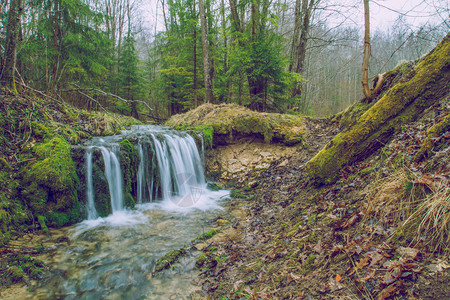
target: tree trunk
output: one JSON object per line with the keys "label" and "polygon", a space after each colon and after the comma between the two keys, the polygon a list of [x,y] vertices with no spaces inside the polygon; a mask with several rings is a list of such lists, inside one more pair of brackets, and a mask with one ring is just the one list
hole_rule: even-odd
{"label": "tree trunk", "polygon": [[8,22],[6,36],[6,42],[5,57],[1,74],[1,83],[3,87],[8,87],[15,93],[17,93],[16,85],[15,80],[15,70],[17,57],[16,52],[20,26],[20,16],[22,11],[21,4],[21,0],[10,0],[10,9],[8,15]]}
{"label": "tree trunk", "polygon": [[53,13],[53,48],[54,54],[51,63],[50,72],[51,70],[48,87],[50,95],[56,95],[57,87],[59,63],[60,51],[60,16],[59,12],[60,6],[58,0],[54,2]]}
{"label": "tree trunk", "polygon": [[[306,55],[306,48],[308,40],[308,36],[311,19],[312,12],[316,4],[314,0],[310,0],[308,5],[307,0],[303,0],[302,9],[303,18],[300,36],[296,51],[295,50],[296,55],[296,59],[294,71],[295,72],[301,75],[304,71],[304,66]],[[293,90],[292,97],[300,96],[302,91],[302,85],[300,81]]]}
{"label": "tree trunk", "polygon": [[226,85],[225,94],[221,94],[221,95],[219,99],[219,103],[225,102],[224,101],[224,97],[227,102],[229,102],[229,99],[230,82],[227,75],[226,75],[228,71],[228,61],[227,36],[226,22],[225,11],[225,5],[224,0],[221,0],[221,11],[222,25],[222,29],[224,48],[224,54],[223,69],[224,67],[223,73],[225,74],[226,80]]}
{"label": "tree trunk", "polygon": [[[196,25],[194,25],[193,36],[193,62],[194,66],[193,73],[193,80],[194,98],[194,108],[198,107],[197,85],[197,29]],[[195,1],[193,3],[193,16],[195,17],[196,12]]]}
{"label": "tree trunk", "polygon": [[211,68],[209,54],[209,45],[207,33],[207,26],[205,8],[203,0],[199,0],[199,8],[201,24],[201,36],[202,47],[204,76],[205,94],[205,103],[209,103],[213,102],[213,98],[214,98],[212,89],[211,74]]}
{"label": "tree trunk", "polygon": [[364,95],[366,99],[370,102],[372,95],[368,82],[369,65],[370,51],[370,21],[369,4],[369,0],[364,0],[364,13],[365,23],[364,46],[363,58],[362,69],[362,86]]}
{"label": "tree trunk", "polygon": [[231,13],[232,17],[232,23],[235,31],[238,32],[242,32],[241,24],[240,23],[240,19],[238,14],[236,0],[229,0]]}
{"label": "tree trunk", "polygon": [[291,73],[294,67],[294,61],[296,60],[297,54],[296,52],[298,43],[299,35],[301,24],[301,4],[302,0],[296,0],[294,16],[294,29],[291,47],[291,61],[288,69]]}

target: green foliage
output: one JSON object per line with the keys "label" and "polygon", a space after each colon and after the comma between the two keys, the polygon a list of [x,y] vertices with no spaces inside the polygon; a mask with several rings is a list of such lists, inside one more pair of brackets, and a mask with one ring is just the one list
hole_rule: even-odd
{"label": "green foliage", "polygon": [[[29,37],[19,53],[19,59],[24,66],[30,66],[30,72],[21,73],[27,81],[32,81],[34,86],[43,90],[49,89],[50,85],[57,84],[48,77],[52,75],[49,71],[54,73],[61,83],[73,81],[88,85],[96,81],[102,80],[112,61],[109,51],[112,45],[106,34],[99,29],[105,20],[104,16],[98,13],[85,2],[78,0],[58,1],[57,4],[50,2],[31,2],[29,10],[46,11],[50,13],[40,14],[38,18],[26,18],[24,25],[29,32]],[[58,10],[58,21],[55,25],[54,10],[55,6]],[[56,25],[59,30],[54,30]]]}
{"label": "green foliage", "polygon": [[[119,71],[117,75],[118,82],[120,87],[119,91],[119,95],[131,102],[123,103],[119,103],[122,113],[126,111],[131,113],[134,117],[138,117],[136,103],[132,101],[140,99],[144,96],[143,81],[141,72],[139,68],[139,59],[137,51],[135,47],[136,42],[133,36],[127,36],[123,42],[123,47],[119,59]],[[126,106],[129,106],[129,109],[125,109]]]}
{"label": "green foliage", "polygon": [[39,279],[43,273],[43,269],[44,265],[42,261],[33,258],[28,254],[23,254],[19,253],[14,255],[9,261],[8,263],[10,266],[6,272],[9,281],[13,282],[18,282],[28,278],[35,279]]}

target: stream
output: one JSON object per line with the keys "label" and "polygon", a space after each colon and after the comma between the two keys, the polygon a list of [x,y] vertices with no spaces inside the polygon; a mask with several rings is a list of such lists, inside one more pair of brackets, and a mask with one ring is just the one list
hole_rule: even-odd
{"label": "stream", "polygon": [[60,245],[52,259],[52,275],[33,290],[33,295],[39,299],[188,299],[195,290],[193,280],[198,273],[195,269],[195,257],[189,256],[182,259],[175,269],[167,270],[153,276],[152,272],[157,259],[171,250],[189,245],[191,240],[207,231],[211,226],[210,221],[224,213],[222,206],[227,200],[228,191],[205,191],[198,207],[179,208],[170,200],[140,205],[134,211],[121,211],[105,218],[85,221],[68,229],[69,243]]}
{"label": "stream", "polygon": [[204,171],[204,144],[202,139],[196,141],[191,134],[157,126],[135,126],[119,135],[95,138],[78,147],[78,156],[74,158],[78,163],[77,172],[82,185],[77,195],[83,204],[86,220],[69,228],[65,237],[66,243],[59,243],[55,253],[47,264],[51,266],[51,275],[32,289],[33,298],[42,299],[188,299],[195,291],[193,280],[197,274],[194,255],[186,255],[175,267],[155,274],[154,270],[157,259],[172,250],[191,245],[191,240],[210,230],[212,221],[224,213],[223,206],[227,201],[230,191],[221,190],[212,191],[208,189]]}

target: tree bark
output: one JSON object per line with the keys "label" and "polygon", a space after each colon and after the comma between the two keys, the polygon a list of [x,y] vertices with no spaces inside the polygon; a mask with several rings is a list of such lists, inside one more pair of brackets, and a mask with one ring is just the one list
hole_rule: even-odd
{"label": "tree bark", "polygon": [[5,57],[1,74],[1,83],[3,87],[8,87],[15,93],[17,93],[16,85],[15,80],[15,70],[17,58],[16,50],[19,36],[20,22],[20,16],[22,11],[21,4],[21,0],[10,0],[10,9],[8,15],[8,21],[6,37],[6,42]]}
{"label": "tree bark", "polygon": [[[194,25],[193,36],[193,62],[194,66],[193,71],[193,80],[194,98],[194,108],[198,107],[197,85],[197,29],[196,25]],[[193,16],[195,17],[196,12],[195,1],[193,3]]]}
{"label": "tree bark", "polygon": [[369,87],[368,81],[370,50],[370,21],[369,4],[369,0],[364,0],[364,13],[365,23],[364,46],[363,56],[362,71],[362,86],[364,95],[366,99],[370,102],[371,96],[372,98],[372,93]]}
{"label": "tree bark", "polygon": [[[304,71],[304,66],[306,55],[306,48],[308,40],[308,36],[311,19],[311,17],[314,7],[318,3],[314,0],[310,0],[308,5],[308,0],[303,0],[302,7],[302,13],[303,17],[300,35],[299,41],[295,52],[296,56],[293,70],[295,73],[302,74]],[[301,95],[302,89],[302,85],[300,81],[293,90],[292,97]]]}
{"label": "tree bark", "polygon": [[213,102],[213,97],[214,99],[212,88],[211,71],[211,67],[209,55],[209,45],[207,33],[207,26],[205,8],[203,0],[199,0],[199,8],[201,24],[201,34],[203,61],[204,76],[205,94],[205,103],[209,103]]}

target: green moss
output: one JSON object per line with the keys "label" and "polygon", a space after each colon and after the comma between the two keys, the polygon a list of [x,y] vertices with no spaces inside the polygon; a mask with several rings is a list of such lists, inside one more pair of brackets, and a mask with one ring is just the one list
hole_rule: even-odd
{"label": "green moss", "polygon": [[366,112],[372,106],[374,102],[368,103],[359,102],[349,107],[344,111],[340,113],[337,114],[332,120],[332,122],[338,122],[341,130],[344,130],[348,128],[360,118],[362,114]]}
{"label": "green moss", "polygon": [[125,207],[134,208],[135,202],[132,194],[136,195],[136,188],[132,187],[137,185],[136,180],[137,177],[136,174],[139,164],[139,156],[137,151],[133,145],[129,140],[126,139],[120,142],[120,161],[121,169],[123,177],[125,202],[124,200]]}
{"label": "green moss", "polygon": [[11,171],[12,171],[12,167],[10,165],[6,160],[4,157],[0,157],[0,170]]}
{"label": "green moss", "polygon": [[33,134],[35,137],[40,138],[48,137],[52,135],[51,132],[48,127],[45,126],[39,122],[35,121],[33,121],[32,123],[31,121],[31,126]]}
{"label": "green moss", "polygon": [[182,248],[174,250],[173,250],[167,253],[160,258],[156,261],[155,270],[157,272],[170,268],[173,264],[177,262],[181,257],[187,253],[186,249]]}
{"label": "green moss", "polygon": [[361,172],[361,176],[364,176],[369,174],[373,172],[374,172],[375,168],[373,167],[368,167],[366,168],[362,170],[361,170],[360,174]]}
{"label": "green moss", "polygon": [[[46,216],[53,212],[66,215],[68,220],[66,224],[73,223],[79,220],[80,213],[77,192],[79,181],[71,155],[70,144],[63,139],[56,137],[48,141],[37,145],[33,149],[39,160],[24,169],[24,181],[27,186],[22,192],[22,195],[31,208],[34,214]],[[48,221],[53,221],[49,217]]]}
{"label": "green moss", "polygon": [[196,260],[196,265],[197,267],[201,267],[208,261],[208,257],[205,253],[201,253],[199,257]]}
{"label": "green moss", "polygon": [[19,282],[26,278],[26,275],[22,268],[19,266],[12,266],[8,268],[7,273],[7,274],[12,282]]}
{"label": "green moss", "polygon": [[435,103],[446,91],[445,87],[450,78],[449,70],[450,58],[450,36],[447,36],[440,44],[419,63],[415,69],[415,73],[409,81],[396,84],[393,88],[366,112],[347,130],[340,133],[330,142],[313,158],[306,165],[306,171],[318,184],[328,184],[336,181],[340,171],[344,166],[369,155],[386,143],[392,134],[400,130],[402,125],[414,120],[428,107]]}
{"label": "green moss", "polygon": [[273,136],[273,131],[271,126],[269,122],[268,122],[260,115],[254,114],[244,116],[241,118],[236,118],[234,121],[234,127],[237,132],[242,133],[251,134],[249,133],[260,134],[263,136],[266,143],[271,143]]}
{"label": "green moss", "polygon": [[241,191],[237,190],[234,190],[230,193],[230,197],[235,198],[243,199],[247,198],[247,196],[239,192]]}
{"label": "green moss", "polygon": [[199,129],[203,131],[207,144],[210,140],[209,136],[214,136],[214,142],[218,137],[231,139],[235,136],[242,135],[260,135],[266,143],[275,142],[281,142],[290,145],[297,144],[303,140],[304,130],[303,118],[298,116],[277,114],[273,113],[258,113],[237,105],[227,104],[218,105],[204,104],[196,109],[188,112],[186,114],[174,116],[166,122],[166,126],[171,126],[177,129]]}
{"label": "green moss", "polygon": [[109,188],[108,183],[104,174],[103,167],[104,169],[104,164],[102,155],[97,152],[93,154],[96,155],[96,159],[93,162],[93,174],[92,172],[94,194],[95,204],[96,209],[99,216],[104,217],[108,216],[112,211],[110,196]]}
{"label": "green moss", "polygon": [[199,241],[203,241],[207,240],[211,238],[215,235],[221,231],[214,229],[212,229],[207,232],[199,236],[192,241],[192,243],[198,243]]}
{"label": "green moss", "polygon": [[43,216],[38,216],[38,221],[40,225],[42,230],[43,230],[43,232],[47,233],[48,231],[48,226],[47,228],[45,221],[46,223],[46,218]]}
{"label": "green moss", "polygon": [[129,192],[124,194],[124,203],[125,207],[134,208],[135,204],[135,201],[132,195]]}
{"label": "green moss", "polygon": [[436,124],[428,130],[427,135],[427,136],[418,152],[415,155],[413,160],[417,162],[421,160],[425,157],[429,157],[434,147],[434,143],[433,143],[432,139],[439,136],[445,132],[450,130],[450,114],[446,116],[440,121],[440,122]]}
{"label": "green moss", "polygon": [[8,212],[3,209],[0,209],[0,228],[1,232],[7,232],[9,227],[11,223],[11,216]]}

